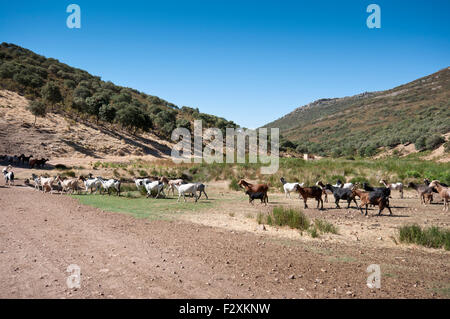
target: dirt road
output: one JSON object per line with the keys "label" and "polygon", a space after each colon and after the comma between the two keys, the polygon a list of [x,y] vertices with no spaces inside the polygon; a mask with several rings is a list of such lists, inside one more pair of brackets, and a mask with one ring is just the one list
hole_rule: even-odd
{"label": "dirt road", "polygon": [[[441,250],[426,250],[413,247],[406,248],[366,247],[351,244],[331,243],[320,241],[303,242],[292,240],[277,241],[258,234],[201,225],[185,221],[169,221],[138,219],[122,214],[105,212],[82,205],[69,196],[44,194],[25,187],[0,187],[0,298],[373,298],[448,298],[449,267],[449,254]],[[368,264],[381,264],[382,277],[380,289],[369,289],[366,284]],[[81,288],[69,289],[66,284],[67,268],[71,263],[81,267]]]}

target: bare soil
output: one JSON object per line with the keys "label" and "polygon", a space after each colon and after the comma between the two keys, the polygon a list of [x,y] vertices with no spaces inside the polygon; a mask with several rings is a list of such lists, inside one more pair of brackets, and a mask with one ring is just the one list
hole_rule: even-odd
{"label": "bare soil", "polygon": [[121,157],[127,156],[127,158],[138,156],[149,159],[164,158],[170,155],[171,144],[155,135],[150,133],[134,135],[115,126],[93,123],[80,117],[72,119],[59,114],[48,113],[45,118],[38,118],[34,127],[35,118],[26,108],[29,102],[26,98],[10,91],[0,89],[0,154],[15,155],[25,154],[26,156],[32,155],[36,158],[88,158],[93,159],[98,158],[114,160]]}
{"label": "bare soil", "polygon": [[[323,235],[317,240],[297,231],[266,226],[266,232],[257,224],[253,214],[266,208],[260,205],[250,206],[241,193],[227,191],[225,182],[208,186],[210,199],[220,201],[218,210],[182,214],[170,220],[137,219],[124,214],[106,212],[82,205],[71,196],[44,194],[26,186],[0,187],[0,298],[448,298],[450,253],[440,249],[430,249],[409,245],[397,245],[388,237],[397,225],[412,221],[449,226],[450,217],[440,211],[442,204],[421,210],[416,199],[393,200],[395,217],[363,217],[354,209],[328,210],[321,212],[311,208],[305,211],[311,218],[320,217],[331,221],[339,226],[339,235]],[[369,289],[366,284],[366,268],[371,264],[380,264],[382,273],[381,289]],[[67,268],[71,263],[81,267],[81,289],[69,289],[66,284]],[[284,199],[282,194],[270,196],[270,205],[299,205],[299,199]],[[335,204],[327,203],[329,209]]]}

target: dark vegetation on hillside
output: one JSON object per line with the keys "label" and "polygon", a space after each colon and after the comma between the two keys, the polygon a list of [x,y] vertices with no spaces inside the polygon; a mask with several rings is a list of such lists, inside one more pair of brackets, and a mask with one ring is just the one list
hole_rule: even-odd
{"label": "dark vegetation on hillside", "polygon": [[236,123],[208,114],[200,113],[198,109],[184,106],[181,108],[156,96],[149,95],[130,88],[118,86],[110,82],[102,81],[100,77],[92,75],[85,71],[71,67],[52,58],[47,58],[13,44],[4,43],[0,44],[0,88],[16,92],[35,102],[29,109],[37,116],[43,116],[42,103],[45,107],[45,111],[59,113],[69,117],[91,121],[113,123],[118,125],[135,133],[139,131],[151,131],[168,140],[176,127],[184,127],[190,129],[193,124],[193,120],[203,120],[203,127],[217,127],[224,131],[226,127],[237,127]]}
{"label": "dark vegetation on hillside", "polygon": [[[264,127],[279,127],[282,135],[281,146],[285,149],[291,148],[301,153],[315,153],[320,155],[345,156],[372,156],[376,154],[380,147],[392,148],[400,144],[414,143],[418,150],[433,150],[444,143],[443,134],[450,132],[450,69],[446,68],[436,73],[390,90],[370,93],[365,93],[350,97],[331,99],[322,99],[297,109]],[[446,145],[447,152],[450,146]]]}

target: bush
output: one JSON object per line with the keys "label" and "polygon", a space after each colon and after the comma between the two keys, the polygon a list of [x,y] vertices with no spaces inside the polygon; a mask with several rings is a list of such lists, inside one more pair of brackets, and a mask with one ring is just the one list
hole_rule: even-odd
{"label": "bush", "polygon": [[[265,216],[265,223],[269,225],[278,226],[284,226],[286,225],[293,229],[306,230],[308,229],[310,224],[309,220],[306,216],[302,211],[291,208],[278,207],[274,207],[271,213]],[[260,215],[259,220],[264,224],[264,215],[262,218]]]}
{"label": "bush", "polygon": [[421,136],[417,138],[414,144],[416,149],[420,151],[425,150],[426,148],[426,141],[425,143],[426,138],[423,136]]}
{"label": "bush", "polygon": [[99,110],[99,118],[104,121],[107,122],[113,122],[115,118],[117,110],[116,109],[114,106],[104,104],[104,105],[101,106]]}
{"label": "bush", "polygon": [[44,100],[50,104],[53,105],[62,101],[62,96],[59,88],[56,84],[52,82],[48,82],[41,90],[41,94]]}
{"label": "bush", "polygon": [[118,110],[116,116],[117,121],[125,127],[130,129],[134,127],[134,132],[135,134],[138,128],[145,130],[152,128],[152,123],[150,117],[139,108],[133,105],[129,105],[125,107]]}
{"label": "bush", "polygon": [[330,223],[324,220],[319,219],[315,219],[314,224],[314,225],[317,229],[323,233],[327,233],[338,234],[338,232],[337,227]]}
{"label": "bush", "polygon": [[46,106],[40,101],[36,100],[31,102],[27,108],[35,117],[34,125],[35,125],[37,116],[38,117],[45,117],[45,116],[47,112]]}
{"label": "bush", "polygon": [[425,146],[427,150],[433,150],[440,146],[441,144],[445,142],[445,139],[440,135],[434,134],[436,135],[429,136],[425,141]]}
{"label": "bush", "polygon": [[444,149],[446,153],[450,153],[450,141],[447,141],[444,145]]}
{"label": "bush", "polygon": [[231,180],[229,185],[229,189],[236,191],[240,191],[241,189],[241,188],[238,183],[238,180],[237,179],[233,177]]}
{"label": "bush", "polygon": [[450,230],[443,229],[434,226],[427,228],[422,229],[421,227],[416,224],[412,225],[402,226],[399,231],[399,238],[400,242],[412,243],[420,245],[431,248],[439,248],[443,247],[447,250],[450,250]]}

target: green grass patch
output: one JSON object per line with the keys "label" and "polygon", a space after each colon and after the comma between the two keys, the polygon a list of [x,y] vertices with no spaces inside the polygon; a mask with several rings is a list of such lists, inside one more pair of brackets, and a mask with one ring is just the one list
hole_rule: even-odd
{"label": "green grass patch", "polygon": [[259,213],[257,217],[257,221],[261,224],[265,224],[273,226],[288,226],[293,229],[306,230],[309,228],[310,222],[304,213],[300,210],[292,208],[286,208],[281,206],[279,207],[274,207],[271,213],[267,214]]}
{"label": "green grass patch", "polygon": [[324,220],[319,219],[315,219],[314,224],[315,228],[318,230],[323,233],[327,233],[338,234],[338,230],[337,227],[330,223]]}
{"label": "green grass patch", "polygon": [[439,228],[434,226],[422,229],[421,227],[415,224],[416,225],[410,225],[402,226],[399,231],[399,238],[400,242],[407,243],[412,243],[420,245],[431,248],[443,248],[446,250],[450,250],[450,230],[444,229]]}
{"label": "green grass patch", "polygon": [[159,199],[139,197],[139,191],[125,193],[125,196],[91,195],[70,195],[75,198],[82,204],[98,208],[106,211],[129,214],[136,218],[163,219],[169,219],[176,216],[179,213],[190,211],[199,211],[213,207],[216,202],[199,200],[196,204],[192,198],[187,198],[187,202],[185,204],[181,199],[179,203],[175,198]]}

